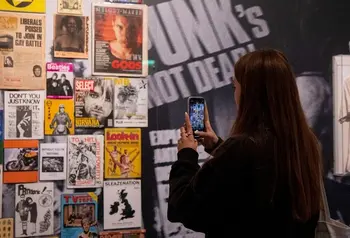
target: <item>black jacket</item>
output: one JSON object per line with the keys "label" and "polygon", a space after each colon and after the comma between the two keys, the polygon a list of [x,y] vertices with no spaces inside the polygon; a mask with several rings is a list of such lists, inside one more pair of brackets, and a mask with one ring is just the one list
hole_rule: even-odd
{"label": "black jacket", "polygon": [[170,190],[168,204],[168,219],[172,222],[180,222],[186,227],[195,231],[205,233],[208,238],[235,237],[247,237],[314,238],[319,214],[316,215],[306,223],[302,224],[292,220],[289,190],[284,185],[284,181],[275,182],[274,169],[272,161],[273,143],[268,143],[263,146],[258,146],[251,140],[243,136],[231,138],[224,142],[220,139],[218,144],[223,143],[215,153],[215,157],[206,162],[201,168],[198,164],[198,154],[194,149],[186,148],[178,152],[178,159],[173,165],[169,177]]}

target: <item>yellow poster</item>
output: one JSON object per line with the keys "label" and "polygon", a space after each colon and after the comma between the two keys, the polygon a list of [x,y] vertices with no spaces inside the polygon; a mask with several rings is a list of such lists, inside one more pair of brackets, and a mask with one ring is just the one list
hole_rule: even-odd
{"label": "yellow poster", "polygon": [[0,0],[0,10],[5,11],[25,12],[38,13],[45,13],[46,11],[46,0]]}
{"label": "yellow poster", "polygon": [[105,168],[105,178],[141,178],[141,128],[106,128],[105,131],[105,162],[104,160]]}
{"label": "yellow poster", "polygon": [[45,135],[65,135],[74,134],[74,122],[73,124],[74,116],[74,103],[73,99],[64,100],[58,99],[45,99],[45,116],[44,120],[45,124]]}

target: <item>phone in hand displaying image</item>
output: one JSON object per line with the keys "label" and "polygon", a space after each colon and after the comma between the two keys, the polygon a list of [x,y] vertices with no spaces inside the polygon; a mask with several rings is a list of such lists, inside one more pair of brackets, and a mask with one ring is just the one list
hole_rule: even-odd
{"label": "phone in hand displaying image", "polygon": [[193,131],[193,133],[196,131],[205,131],[204,117],[205,113],[205,101],[203,97],[189,97],[188,100],[188,113],[192,127]]}

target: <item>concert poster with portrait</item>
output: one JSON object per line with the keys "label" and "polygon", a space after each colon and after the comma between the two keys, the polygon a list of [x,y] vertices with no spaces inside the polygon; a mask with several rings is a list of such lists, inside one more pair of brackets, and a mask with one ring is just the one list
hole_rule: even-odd
{"label": "concert poster with portrait", "polygon": [[89,29],[88,25],[89,19],[87,16],[82,16],[66,15],[56,14],[54,17],[54,41],[53,45],[54,49],[54,57],[59,58],[68,58],[83,59],[87,59],[89,55],[88,38],[89,40]]}
{"label": "concert poster with portrait", "polygon": [[141,151],[141,128],[106,128],[105,131],[105,178],[112,178],[116,179],[123,178],[141,178],[141,160],[142,156]]}
{"label": "concert poster with portrait", "polygon": [[148,15],[147,6],[142,4],[129,4],[107,3],[94,3],[92,13],[92,45],[92,71],[93,75],[131,76],[146,76],[148,73],[148,21],[147,23]]}
{"label": "concert poster with portrait", "polygon": [[25,89],[36,90],[45,89],[45,21],[45,15],[39,14],[16,13],[0,12],[0,88],[7,89]]}

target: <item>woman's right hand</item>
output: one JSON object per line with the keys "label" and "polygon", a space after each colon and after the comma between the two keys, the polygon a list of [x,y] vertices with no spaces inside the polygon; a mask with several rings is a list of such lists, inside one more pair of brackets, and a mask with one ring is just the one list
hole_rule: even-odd
{"label": "woman's right hand", "polygon": [[206,150],[210,150],[215,148],[214,147],[217,143],[219,140],[218,136],[216,134],[213,130],[210,124],[209,115],[207,108],[207,106],[205,106],[204,122],[205,124],[205,131],[196,131],[195,134],[200,137],[198,140],[200,144],[202,144]]}

